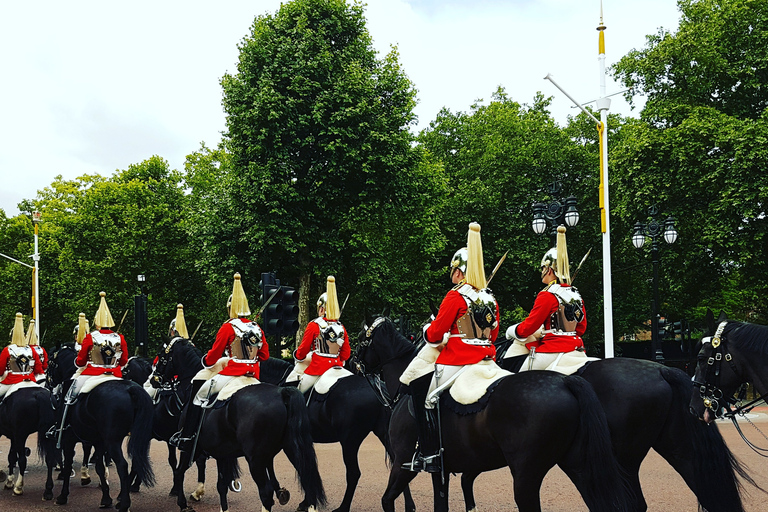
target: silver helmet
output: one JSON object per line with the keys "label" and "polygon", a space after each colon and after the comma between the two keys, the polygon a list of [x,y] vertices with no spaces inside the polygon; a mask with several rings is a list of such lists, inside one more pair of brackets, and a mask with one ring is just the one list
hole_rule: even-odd
{"label": "silver helmet", "polygon": [[546,252],[542,258],[540,266],[543,274],[546,268],[552,268],[556,273],[558,272],[557,265],[557,250],[554,246]]}
{"label": "silver helmet", "polygon": [[468,249],[465,247],[456,251],[451,260],[449,268],[450,275],[452,276],[455,269],[459,268],[465,275],[467,270],[468,254]]}
{"label": "silver helmet", "polygon": [[318,308],[323,307],[321,308],[326,308],[327,306],[328,297],[327,292],[323,292],[325,293],[321,294],[316,303]]}

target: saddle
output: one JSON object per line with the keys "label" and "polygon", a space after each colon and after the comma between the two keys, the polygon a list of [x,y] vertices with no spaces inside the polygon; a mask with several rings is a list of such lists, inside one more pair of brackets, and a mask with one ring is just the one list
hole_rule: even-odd
{"label": "saddle", "polygon": [[353,375],[350,371],[342,367],[334,366],[323,373],[323,374],[316,382],[314,386],[314,393],[322,395],[328,393],[331,389],[340,379]]}
{"label": "saddle", "polygon": [[476,403],[487,393],[489,388],[497,381],[502,378],[512,374],[512,373],[499,367],[493,360],[484,360],[475,364],[466,366],[464,370],[460,372],[450,388],[449,392],[452,398],[458,403],[464,405],[468,405]]}
{"label": "saddle", "polygon": [[41,387],[40,384],[33,382],[25,380],[15,384],[13,384],[9,387],[4,396],[0,399],[0,403],[4,402],[12,393],[19,389],[30,387]]}

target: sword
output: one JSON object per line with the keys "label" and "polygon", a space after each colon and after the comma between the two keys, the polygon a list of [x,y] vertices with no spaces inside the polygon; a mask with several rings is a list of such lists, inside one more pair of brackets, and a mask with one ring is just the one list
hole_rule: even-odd
{"label": "sword", "polygon": [[585,254],[571,279],[571,283],[569,284],[573,285],[573,283],[580,269],[587,258],[591,252],[591,247],[586,254]]}
{"label": "sword", "polygon": [[194,332],[191,338],[190,337],[190,341],[192,341],[197,333],[203,322],[202,320],[201,320]]}
{"label": "sword", "polygon": [[272,300],[279,292],[281,289],[281,287],[277,287],[273,293],[263,305],[261,309],[258,312],[257,316],[260,316]]}
{"label": "sword", "polygon": [[126,310],[122,318],[117,330],[114,332],[119,333],[121,327],[127,315],[128,311],[129,310]]}
{"label": "sword", "polygon": [[488,287],[491,281],[497,272],[501,265],[505,260],[509,251],[507,251],[500,259],[496,266],[495,267],[489,279],[488,279],[486,283],[486,287]]}
{"label": "sword", "polygon": [[345,306],[349,298],[350,294],[348,293],[342,306],[339,313],[339,318],[343,312]]}

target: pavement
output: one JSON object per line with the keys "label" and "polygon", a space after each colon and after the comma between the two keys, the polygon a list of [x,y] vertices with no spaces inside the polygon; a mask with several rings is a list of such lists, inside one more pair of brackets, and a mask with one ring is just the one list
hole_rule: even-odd
{"label": "pavement", "polygon": [[[737,416],[737,420],[739,424],[751,422],[754,423],[768,423],[768,406],[760,406],[754,408],[749,412],[743,416]],[[718,419],[716,423],[725,423],[732,424],[732,420],[728,417],[723,419]]]}

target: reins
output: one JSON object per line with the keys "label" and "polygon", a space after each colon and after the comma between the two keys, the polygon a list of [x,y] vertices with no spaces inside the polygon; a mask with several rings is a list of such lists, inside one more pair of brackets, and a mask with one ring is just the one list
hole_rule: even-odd
{"label": "reins", "polygon": [[365,338],[358,347],[356,357],[356,366],[359,372],[366,380],[381,404],[391,410],[403,396],[401,382],[398,386],[397,391],[394,397],[390,397],[387,387],[379,375],[379,371],[387,364],[400,358],[412,349],[410,347],[406,347],[388,358],[380,362],[372,368],[367,371],[364,363],[361,361],[359,356],[362,349],[367,349],[371,347],[373,333],[375,329],[388,319],[385,317],[379,317],[374,321],[370,327],[365,326]]}

